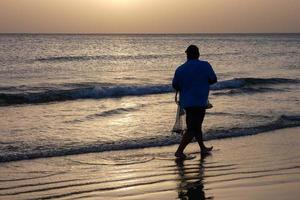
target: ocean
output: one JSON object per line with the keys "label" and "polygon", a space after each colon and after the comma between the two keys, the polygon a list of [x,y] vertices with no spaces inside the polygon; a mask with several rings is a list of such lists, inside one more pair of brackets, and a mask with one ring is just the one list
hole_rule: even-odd
{"label": "ocean", "polygon": [[271,130],[300,125],[300,34],[194,34],[116,35],[28,34],[0,34],[0,162],[12,161],[48,157],[149,147],[164,146],[179,143],[181,137],[170,132],[174,124],[177,106],[174,102],[174,93],[171,84],[175,69],[186,61],[185,50],[191,43],[200,47],[200,59],[210,61],[220,81],[211,87],[210,101],[215,107],[207,112],[203,127],[205,140],[211,140],[252,135]]}

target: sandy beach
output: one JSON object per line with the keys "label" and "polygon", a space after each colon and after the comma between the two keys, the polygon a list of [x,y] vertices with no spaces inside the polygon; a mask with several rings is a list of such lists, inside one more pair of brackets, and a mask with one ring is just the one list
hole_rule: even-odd
{"label": "sandy beach", "polygon": [[0,199],[121,199],[125,200],[138,199],[226,199],[230,200],[253,199],[300,199],[300,167],[300,141],[299,128],[291,128],[273,131],[253,136],[207,141],[216,148],[211,155],[201,160],[196,143],[188,146],[187,153],[197,155],[195,159],[182,162],[175,162],[173,155],[176,146],[171,146],[122,151],[118,151],[39,159],[15,162],[1,163],[0,168]]}

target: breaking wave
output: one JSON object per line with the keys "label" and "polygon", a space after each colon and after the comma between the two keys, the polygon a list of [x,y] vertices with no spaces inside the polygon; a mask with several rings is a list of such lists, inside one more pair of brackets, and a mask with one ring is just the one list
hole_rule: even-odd
{"label": "breaking wave", "polygon": [[[90,99],[113,98],[128,96],[138,96],[156,94],[169,93],[173,92],[172,86],[168,84],[154,85],[110,85],[98,83],[78,83],[80,84],[67,85],[58,85],[57,87],[45,88],[31,88],[27,91],[24,87],[20,88],[16,87],[10,87],[0,88],[0,106],[5,106],[17,104],[27,104],[44,103],[56,101],[62,101],[82,99]],[[273,88],[265,88],[264,86],[269,85],[284,84],[299,83],[299,80],[295,79],[275,78],[235,78],[233,79],[221,81],[211,86],[211,90],[218,91],[232,89],[240,89],[240,92],[248,93],[255,92],[260,92],[277,91]],[[257,86],[262,86],[260,89]]]}

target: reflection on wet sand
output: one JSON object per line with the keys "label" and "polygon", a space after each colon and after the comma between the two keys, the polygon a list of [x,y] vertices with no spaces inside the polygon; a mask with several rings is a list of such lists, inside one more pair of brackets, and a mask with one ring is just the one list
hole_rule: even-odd
{"label": "reflection on wet sand", "polygon": [[[186,176],[189,174],[186,169],[184,164],[184,160],[176,160],[176,163],[178,171],[178,180],[180,181],[177,188],[178,192],[178,198],[182,200],[204,200],[213,199],[213,197],[205,197],[204,180],[205,161],[205,157],[204,157],[200,159],[199,164],[199,168],[198,173],[196,176],[190,177]],[[197,179],[197,181],[194,181],[190,182],[187,180],[194,180]]]}

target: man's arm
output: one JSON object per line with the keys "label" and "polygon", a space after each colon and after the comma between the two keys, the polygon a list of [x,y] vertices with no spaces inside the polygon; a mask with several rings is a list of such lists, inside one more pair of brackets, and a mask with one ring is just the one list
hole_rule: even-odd
{"label": "man's arm", "polygon": [[175,90],[178,91],[180,90],[179,85],[179,83],[177,71],[176,69],[172,82],[172,85]]}
{"label": "man's arm", "polygon": [[217,77],[211,65],[208,63],[209,69],[208,77],[209,76],[208,78],[209,84],[213,84],[217,82]]}

